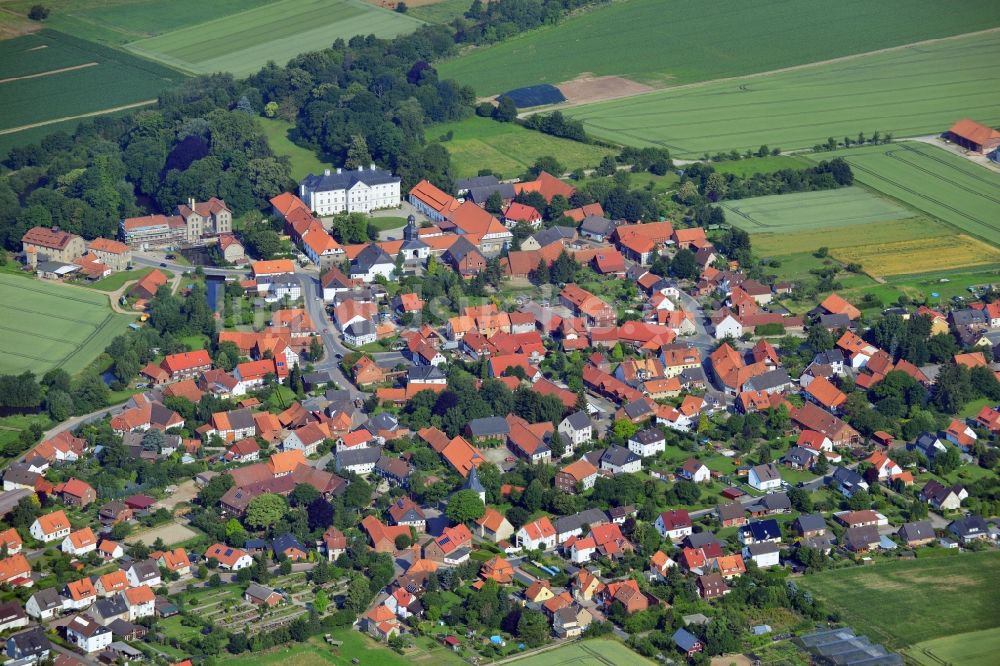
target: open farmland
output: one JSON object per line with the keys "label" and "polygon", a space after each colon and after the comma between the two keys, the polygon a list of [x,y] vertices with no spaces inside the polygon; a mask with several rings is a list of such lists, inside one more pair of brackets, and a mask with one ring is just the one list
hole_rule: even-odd
{"label": "open farmland", "polygon": [[283,64],[298,54],[329,47],[336,39],[371,34],[381,37],[390,37],[413,30],[421,24],[419,20],[357,0],[281,0],[229,16],[208,21],[154,37],[130,43],[125,47],[134,52],[184,70],[196,73],[229,72],[239,76],[255,72],[270,60]]}
{"label": "open farmland", "polygon": [[72,374],[79,372],[103,351],[112,338],[124,331],[133,318],[111,312],[106,295],[86,290],[42,282],[17,276],[0,274],[0,305],[8,315],[0,325],[0,338],[4,339],[0,352],[0,373],[18,373],[29,369],[40,375],[53,367],[61,367]]}
{"label": "open farmland", "polygon": [[570,643],[556,649],[514,660],[514,664],[521,666],[602,666],[609,664],[625,666],[644,666],[653,662],[632,651],[621,643],[611,640],[596,639]]}
{"label": "open farmland", "polygon": [[989,32],[786,71],[663,90],[639,96],[565,109],[566,114],[583,122],[588,132],[601,138],[630,145],[667,147],[677,157],[694,157],[719,151],[756,149],[762,144],[787,150],[810,148],[832,137],[840,139],[878,131],[899,137],[941,133],[962,115],[973,117],[986,124],[1000,124],[1000,32]]}
{"label": "open farmland", "polygon": [[596,167],[605,155],[614,155],[617,151],[607,148],[555,137],[526,129],[513,123],[501,123],[485,118],[474,117],[457,122],[437,125],[428,130],[428,137],[434,139],[453,132],[452,139],[442,143],[450,153],[456,177],[468,177],[477,175],[480,169],[490,169],[506,178],[519,176],[541,156],[554,156],[568,171],[580,167]]}
{"label": "open farmland", "polygon": [[454,78],[474,86],[480,95],[495,94],[514,88],[540,83],[559,83],[583,75],[618,75],[653,85],[676,85],[774,70],[924,40],[1000,26],[1000,4],[989,0],[975,0],[949,4],[945,10],[936,0],[900,0],[829,2],[822,0],[772,0],[765,6],[740,0],[711,0],[695,3],[678,0],[626,0],[596,7],[551,26],[534,30],[487,48],[476,49],[437,66],[443,78]]}
{"label": "open farmland", "polygon": [[966,267],[1000,264],[1000,248],[963,234],[943,236],[878,244],[869,242],[851,247],[839,248],[831,251],[832,256],[845,264],[854,263],[860,264],[864,271],[875,278],[896,275],[908,275],[946,270],[959,266]]}
{"label": "open farmland", "polygon": [[852,187],[823,191],[784,194],[723,202],[727,221],[750,232],[791,232],[821,228],[834,229],[859,224],[913,217],[913,213],[887,199],[880,197],[860,188]]}
{"label": "open farmland", "polygon": [[961,231],[1000,246],[1000,174],[934,146],[915,142],[905,142],[899,144],[865,147],[809,156],[813,160],[844,157],[852,167],[856,182],[900,201],[909,206],[941,220]]}
{"label": "open farmland", "polygon": [[[879,244],[946,236],[954,233],[952,228],[937,221],[920,216],[896,220],[887,220],[852,226],[838,231],[827,227],[805,228],[795,231],[759,232],[751,231],[752,245],[758,255],[768,257],[784,257],[799,253],[812,253],[825,246],[833,253],[837,248],[849,248],[862,244]],[[728,217],[729,221],[740,227],[738,218]]]}
{"label": "open farmland", "polygon": [[840,611],[844,621],[875,641],[897,648],[944,636],[1000,626],[1000,597],[991,585],[982,582],[1000,578],[1000,552],[963,553],[960,557],[943,557],[885,562],[865,567],[841,568],[802,578],[798,583],[832,608]]}
{"label": "open farmland", "polygon": [[[152,36],[266,4],[274,0],[176,0],[165,2],[158,0],[48,0],[44,3],[51,13],[44,23],[47,27],[85,39],[111,45],[118,45]],[[2,7],[25,16],[37,0],[3,0]]]}
{"label": "open farmland", "polygon": [[[0,134],[10,135],[39,126],[60,124],[59,129],[71,130],[76,125],[65,121],[84,115],[97,115],[125,106],[154,100],[160,91],[181,81],[185,76],[176,71],[116,50],[50,30],[0,42],[0,97],[5,101],[0,107]],[[31,140],[38,139],[33,133]]]}
{"label": "open farmland", "polygon": [[976,632],[970,632],[922,642],[906,650],[906,654],[917,663],[927,666],[942,666],[942,664],[961,664],[965,666],[991,666],[996,663],[996,656],[1000,651],[1000,627]]}

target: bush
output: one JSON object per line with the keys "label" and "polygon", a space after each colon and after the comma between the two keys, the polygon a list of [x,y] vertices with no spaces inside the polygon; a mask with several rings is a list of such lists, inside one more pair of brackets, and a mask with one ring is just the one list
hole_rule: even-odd
{"label": "bush", "polygon": [[42,21],[46,19],[50,12],[49,8],[42,5],[35,5],[30,8],[28,15],[28,18],[35,21]]}

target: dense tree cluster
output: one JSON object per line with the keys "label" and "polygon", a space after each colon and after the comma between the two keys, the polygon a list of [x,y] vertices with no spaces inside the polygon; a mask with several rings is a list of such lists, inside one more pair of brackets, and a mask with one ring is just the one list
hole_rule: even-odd
{"label": "dense tree cluster", "polygon": [[711,202],[786,193],[831,189],[847,186],[853,184],[853,174],[849,165],[841,157],[828,161],[824,161],[815,166],[801,169],[784,169],[771,173],[755,173],[749,176],[718,173],[710,164],[692,164],[685,171],[676,198],[682,203],[690,205],[707,200]]}

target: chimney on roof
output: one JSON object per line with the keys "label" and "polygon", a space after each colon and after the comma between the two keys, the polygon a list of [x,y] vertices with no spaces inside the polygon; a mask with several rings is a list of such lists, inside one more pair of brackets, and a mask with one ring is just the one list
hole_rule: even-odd
{"label": "chimney on roof", "polygon": [[374,163],[370,163],[370,170],[374,171],[376,169],[376,165]]}
{"label": "chimney on roof", "polygon": [[363,167],[359,165],[357,169],[359,172],[363,171]]}
{"label": "chimney on roof", "polygon": [[193,197],[189,197],[188,202],[188,207],[193,211],[195,207],[195,200]]}
{"label": "chimney on roof", "polygon": [[[338,175],[342,174],[342,168],[338,167],[336,170],[336,172]],[[329,172],[328,173],[329,175]]]}
{"label": "chimney on roof", "polygon": [[[324,175],[326,176],[330,176],[331,174],[331,173],[330,169],[325,169],[324,171]],[[339,170],[338,168],[338,172],[339,174]]]}

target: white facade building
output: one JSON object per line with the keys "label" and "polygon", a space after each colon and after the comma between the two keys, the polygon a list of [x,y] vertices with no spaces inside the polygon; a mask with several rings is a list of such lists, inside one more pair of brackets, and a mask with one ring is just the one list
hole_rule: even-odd
{"label": "white facade building", "polygon": [[401,179],[384,170],[379,169],[373,164],[367,169],[359,166],[356,170],[336,169],[336,173],[326,169],[323,175],[309,175],[299,184],[299,196],[311,210],[321,216],[332,215],[344,212],[369,212],[374,210],[398,207],[401,201],[400,183]]}

